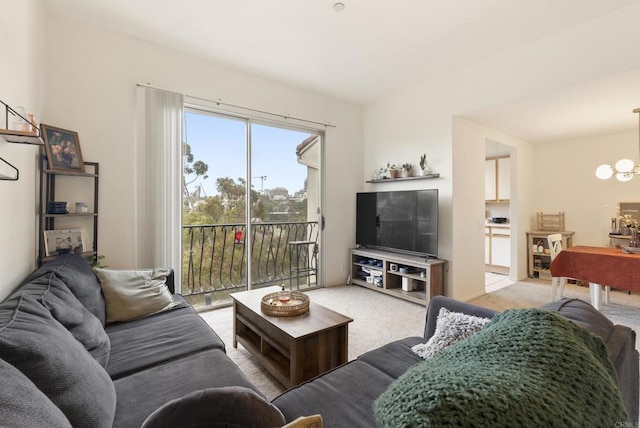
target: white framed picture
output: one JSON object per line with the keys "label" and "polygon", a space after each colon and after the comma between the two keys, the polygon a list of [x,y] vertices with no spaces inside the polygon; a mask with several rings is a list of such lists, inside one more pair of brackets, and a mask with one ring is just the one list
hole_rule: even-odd
{"label": "white framed picture", "polygon": [[83,229],[65,229],[63,230],[44,230],[44,238],[45,256],[51,256],[60,255],[70,253],[70,252],[80,254],[86,251]]}

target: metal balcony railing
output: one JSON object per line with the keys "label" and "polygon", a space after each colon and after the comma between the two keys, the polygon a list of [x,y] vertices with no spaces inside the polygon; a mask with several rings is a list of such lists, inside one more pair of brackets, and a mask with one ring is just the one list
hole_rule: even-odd
{"label": "metal balcony railing", "polygon": [[318,242],[318,222],[274,222],[251,224],[251,237],[246,237],[246,224],[193,225],[183,226],[183,264],[182,295],[197,304],[209,305],[215,301],[224,300],[229,293],[247,289],[247,264],[246,239],[251,239],[251,252],[252,288],[257,288],[283,284],[293,289],[306,288],[316,285]]}

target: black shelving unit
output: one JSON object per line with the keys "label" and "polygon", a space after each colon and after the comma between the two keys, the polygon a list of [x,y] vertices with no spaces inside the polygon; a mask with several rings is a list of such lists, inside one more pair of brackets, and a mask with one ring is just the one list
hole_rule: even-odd
{"label": "black shelving unit", "polygon": [[[40,196],[41,206],[40,219],[39,250],[38,265],[55,257],[55,255],[51,255],[47,256],[45,250],[45,239],[44,232],[50,230],[56,230],[56,221],[62,219],[66,222],[70,219],[77,219],[82,222],[87,219],[91,220],[93,243],[92,248],[86,249],[81,255],[87,258],[97,256],[98,248],[98,217],[99,175],[99,163],[95,162],[84,162],[85,170],[88,169],[93,172],[81,172],[52,170],[47,168],[47,161],[45,157],[42,164],[41,175]],[[65,214],[52,214],[47,212],[47,202],[56,201],[56,187],[61,185],[55,181],[59,176],[72,177],[84,180],[93,181],[93,212],[82,213],[72,212]]]}

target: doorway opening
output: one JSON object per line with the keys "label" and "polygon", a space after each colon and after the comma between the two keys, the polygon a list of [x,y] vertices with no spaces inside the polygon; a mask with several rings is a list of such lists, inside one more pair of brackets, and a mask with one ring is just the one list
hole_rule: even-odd
{"label": "doorway opening", "polygon": [[511,226],[512,213],[514,209],[511,202],[512,188],[514,181],[515,164],[512,168],[512,147],[495,141],[487,140],[485,150],[485,291],[489,292],[514,283],[509,279],[512,270],[514,241]]}

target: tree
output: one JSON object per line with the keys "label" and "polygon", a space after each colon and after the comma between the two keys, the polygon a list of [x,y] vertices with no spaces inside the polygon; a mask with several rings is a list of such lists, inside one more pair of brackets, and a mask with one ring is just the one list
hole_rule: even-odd
{"label": "tree", "polygon": [[200,182],[192,188],[188,187],[200,179],[205,180],[208,178],[208,164],[200,160],[195,160],[195,158],[188,143],[184,142],[183,145],[183,197],[184,203],[188,206],[190,210],[193,210],[196,202],[202,198],[202,187]]}

